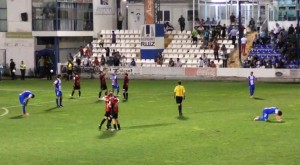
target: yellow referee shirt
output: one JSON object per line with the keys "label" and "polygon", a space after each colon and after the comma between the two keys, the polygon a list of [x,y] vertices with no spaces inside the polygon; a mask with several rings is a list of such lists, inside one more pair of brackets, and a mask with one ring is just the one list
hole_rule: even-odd
{"label": "yellow referee shirt", "polygon": [[185,96],[185,90],[184,86],[180,85],[177,85],[174,90],[175,96],[181,96],[181,97]]}

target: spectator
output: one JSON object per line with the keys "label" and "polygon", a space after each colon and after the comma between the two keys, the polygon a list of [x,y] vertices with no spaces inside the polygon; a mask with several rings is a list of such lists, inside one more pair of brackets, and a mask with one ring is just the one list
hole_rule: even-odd
{"label": "spectator", "polygon": [[252,30],[250,31],[255,31],[255,22],[253,18],[251,18],[249,22],[249,28]]}
{"label": "spectator", "polygon": [[219,61],[219,53],[218,53],[220,48],[218,43],[217,42],[216,40],[214,43],[213,51],[214,49],[214,59]]}
{"label": "spectator", "polygon": [[198,40],[198,32],[195,27],[192,31],[192,44],[196,44],[197,46]]}
{"label": "spectator", "polygon": [[99,67],[100,65],[100,63],[97,57],[95,57],[93,63],[94,67]]}
{"label": "spectator", "polygon": [[80,67],[81,63],[81,60],[78,56],[75,61],[78,67]]}
{"label": "spectator", "polygon": [[82,58],[84,55],[84,50],[82,46],[80,46],[79,50],[80,54],[80,58]]}
{"label": "spectator", "polygon": [[41,56],[38,61],[38,72],[40,77],[44,77],[44,73],[45,61],[43,56]]}
{"label": "spectator", "polygon": [[257,26],[257,31],[260,32],[260,27],[262,26],[263,22],[262,18],[260,16],[257,21],[256,28]]}
{"label": "spectator", "polygon": [[182,67],[182,64],[179,58],[177,58],[176,65],[176,67]]}
{"label": "spectator", "polygon": [[182,14],[181,16],[178,20],[180,27],[181,33],[185,28],[185,19]]}
{"label": "spectator", "polygon": [[102,49],[104,45],[104,40],[103,35],[100,35],[100,37],[98,41],[99,43],[99,45]]}
{"label": "spectator", "polygon": [[215,28],[216,33],[215,36],[216,38],[220,38],[221,37],[221,33],[222,27],[220,24],[220,21],[217,26]]}
{"label": "spectator", "polygon": [[241,39],[241,43],[242,53],[245,57],[246,54],[246,49],[247,39],[244,35]]}
{"label": "spectator", "polygon": [[0,62],[0,82],[2,80],[2,76],[4,68],[2,64]]}
{"label": "spectator", "polygon": [[127,66],[127,58],[123,55],[121,59],[121,66],[124,66],[122,67]]}
{"label": "spectator", "polygon": [[117,26],[118,30],[121,30],[122,29],[122,25],[124,18],[125,17],[121,14],[120,10],[118,14],[118,19]]}
{"label": "spectator", "polygon": [[226,24],[224,24],[221,29],[222,32],[221,36],[222,34],[222,40],[224,40],[226,36],[226,31],[227,27],[226,29]]}
{"label": "spectator", "polygon": [[91,57],[90,56],[92,55],[92,51],[87,45],[85,52],[85,56]]}
{"label": "spectator", "polygon": [[16,80],[16,74],[15,76],[16,69],[16,65],[14,61],[12,60],[14,59],[10,59],[10,64],[11,78],[12,80]]}
{"label": "spectator", "polygon": [[295,31],[295,27],[294,29],[293,24],[291,24],[288,30],[288,35],[290,35],[294,33]]}
{"label": "spectator", "polygon": [[232,13],[230,17],[230,24],[232,25],[236,23],[236,16]]}
{"label": "spectator", "polygon": [[174,28],[169,22],[165,22],[164,27],[166,32],[170,31],[171,33],[174,29]]}
{"label": "spectator", "polygon": [[130,64],[130,66],[135,67],[136,65],[136,63],[134,58],[132,58],[132,60]]}
{"label": "spectator", "polygon": [[204,61],[201,56],[199,59],[199,68],[203,68],[205,64],[204,65]]}
{"label": "spectator", "polygon": [[106,61],[108,61],[110,54],[110,48],[108,47],[105,48],[106,54]]}
{"label": "spectator", "polygon": [[112,44],[116,44],[116,35],[114,31],[112,31]]}
{"label": "spectator", "polygon": [[235,46],[236,46],[236,42],[235,44],[236,40],[236,36],[238,31],[235,27],[235,25],[229,33],[230,36],[232,40],[232,44]]}
{"label": "spectator", "polygon": [[216,68],[216,63],[215,65],[214,61],[211,61],[210,66],[212,68]]}
{"label": "spectator", "polygon": [[171,57],[168,65],[170,67],[174,67],[175,65],[175,63],[173,59]]}
{"label": "spectator", "polygon": [[104,66],[106,62],[104,55],[101,55],[101,61],[100,59],[101,63],[101,66]]}
{"label": "spectator", "polygon": [[20,68],[21,74],[21,80],[25,80],[26,68],[26,66],[22,60],[21,62]]}
{"label": "spectator", "polygon": [[84,67],[89,67],[90,65],[90,57],[87,56],[87,58],[86,56],[83,62]]}

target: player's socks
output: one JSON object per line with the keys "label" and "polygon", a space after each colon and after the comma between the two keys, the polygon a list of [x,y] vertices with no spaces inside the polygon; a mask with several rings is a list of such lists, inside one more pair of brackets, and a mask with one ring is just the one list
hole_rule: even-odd
{"label": "player's socks", "polygon": [[108,93],[108,91],[105,91],[105,95],[109,94]]}
{"label": "player's socks", "polygon": [[81,91],[79,89],[79,97],[81,97]]}
{"label": "player's socks", "polygon": [[182,115],[182,104],[180,104],[179,107],[179,113],[181,117]]}
{"label": "player's socks", "polygon": [[102,98],[101,97],[102,92],[100,90],[98,97],[98,98]]}
{"label": "player's socks", "polygon": [[60,98],[60,106],[62,106],[62,98]]}
{"label": "player's socks", "polygon": [[59,99],[56,99],[56,103],[57,107],[59,107],[58,100]]}
{"label": "player's socks", "polygon": [[100,124],[99,128],[101,129],[102,126],[106,120],[107,119],[103,119]]}
{"label": "player's socks", "polygon": [[26,110],[24,105],[22,108],[24,116],[26,114]]}
{"label": "player's socks", "polygon": [[128,93],[126,93],[126,100],[128,100]]}
{"label": "player's socks", "polygon": [[116,130],[117,128],[116,124],[113,124],[114,129]]}
{"label": "player's socks", "polygon": [[73,97],[75,91],[73,89],[71,96]]}
{"label": "player's socks", "polygon": [[126,95],[124,91],[123,96],[126,101]]}
{"label": "player's socks", "polygon": [[111,121],[113,120],[109,119],[107,123],[107,129],[111,128]]}
{"label": "player's socks", "polygon": [[118,130],[121,130],[120,124],[117,124]]}

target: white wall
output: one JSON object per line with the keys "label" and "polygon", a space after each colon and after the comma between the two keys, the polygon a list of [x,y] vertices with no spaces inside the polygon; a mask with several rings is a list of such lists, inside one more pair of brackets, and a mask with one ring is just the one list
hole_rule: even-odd
{"label": "white wall", "polygon": [[[106,6],[100,6],[100,0],[93,0],[93,5],[94,11],[93,9],[94,17],[93,19],[94,23],[94,32],[93,37],[96,38],[98,33],[105,29],[116,29],[117,27],[117,17],[116,4],[116,0],[110,0],[109,2],[110,4]],[[108,14],[103,15],[103,10],[110,10],[111,8],[111,12],[108,12]]]}
{"label": "white wall", "polygon": [[130,29],[139,30],[141,25],[143,25],[145,21],[143,20],[145,19],[144,16],[144,4],[129,4],[128,7],[128,29]]}
{"label": "white wall", "polygon": [[[31,0],[7,0],[7,16],[8,32],[31,32],[32,26],[31,24],[32,20],[32,7]],[[27,13],[28,15],[28,21],[26,22],[22,21],[21,17],[21,13]]]}

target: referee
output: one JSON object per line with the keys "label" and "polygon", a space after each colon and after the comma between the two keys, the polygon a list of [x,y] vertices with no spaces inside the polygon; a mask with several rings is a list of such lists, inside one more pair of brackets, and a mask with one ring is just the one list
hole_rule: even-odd
{"label": "referee", "polygon": [[178,85],[175,87],[174,92],[174,99],[176,99],[176,102],[178,106],[179,116],[182,116],[182,102],[184,98],[185,100],[185,90],[184,86],[181,85],[181,81],[178,81]]}

